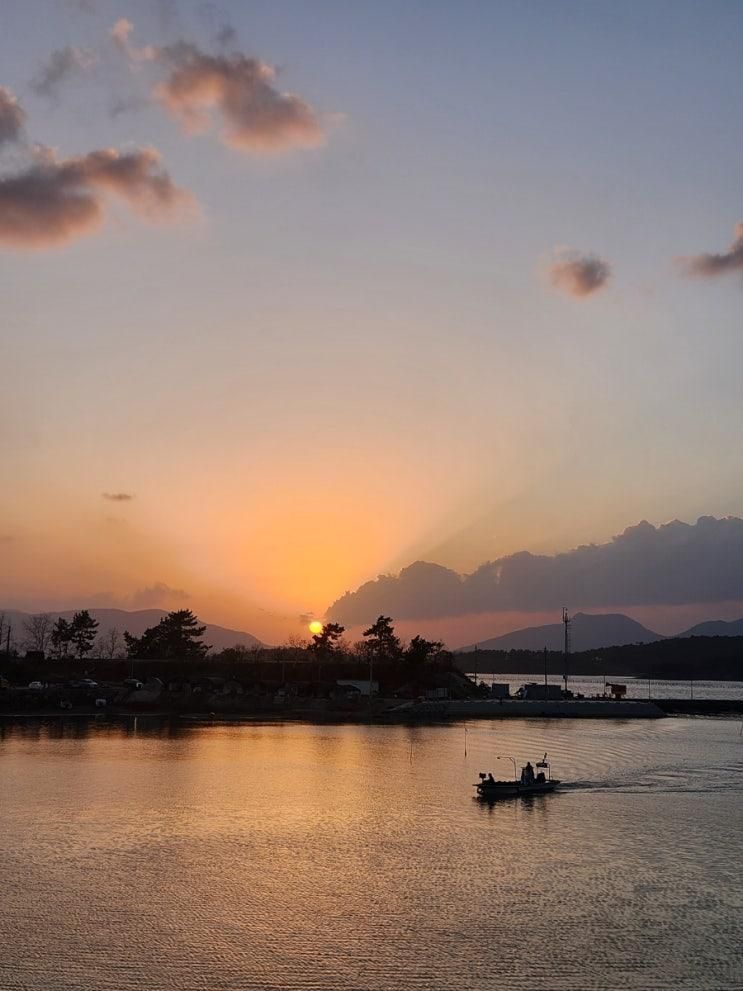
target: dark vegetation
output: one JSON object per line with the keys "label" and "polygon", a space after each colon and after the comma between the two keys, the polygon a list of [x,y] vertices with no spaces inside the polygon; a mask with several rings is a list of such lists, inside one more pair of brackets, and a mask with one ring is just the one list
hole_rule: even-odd
{"label": "dark vegetation", "polygon": [[431,690],[444,690],[449,695],[464,697],[479,691],[455,666],[453,656],[443,649],[442,643],[415,636],[407,646],[396,636],[391,618],[382,616],[365,632],[362,640],[352,645],[344,639],[344,627],[331,622],[309,640],[274,648],[237,646],[213,653],[203,639],[205,629],[189,609],[172,612],[137,638],[125,632],[116,649],[116,655],[108,651],[110,637],[104,637],[105,652],[93,651],[89,641],[91,628],[83,613],[77,623],[57,622],[48,640],[51,656],[32,648],[23,657],[18,653],[0,654],[0,671],[11,684],[68,684],[87,676],[99,685],[124,685],[126,680],[146,682],[157,679],[175,691],[204,682],[204,692],[221,681],[236,683],[242,693],[267,696],[278,693],[297,698],[334,698],[339,695],[337,681],[344,680],[375,684],[375,694],[388,697],[415,698]]}
{"label": "dark vegetation", "polygon": [[[343,625],[331,622],[309,640],[298,640],[277,648],[237,646],[215,652],[203,640],[205,628],[189,609],[172,612],[138,637],[111,630],[96,638],[96,623],[85,610],[75,614],[70,622],[36,615],[27,623],[25,657],[18,649],[0,650],[0,675],[11,685],[27,687],[32,681],[64,688],[84,678],[92,679],[101,687],[125,686],[127,680],[146,682],[159,679],[167,692],[186,692],[201,682],[205,696],[220,682],[234,684],[243,697],[339,700],[339,680],[354,681],[365,690],[372,680],[380,697],[415,698],[439,692],[448,697],[465,697],[478,694],[480,689],[461,672],[532,674],[543,672],[545,657],[542,651],[476,651],[453,656],[438,642],[416,636],[406,645],[400,640],[389,617],[379,616],[356,644],[347,642]],[[569,655],[568,674],[650,677],[654,679],[743,680],[743,636],[669,638],[655,643],[604,648]],[[554,650],[546,655],[548,672],[553,675],[565,674],[565,655]]]}
{"label": "dark vegetation", "polygon": [[[671,638],[649,644],[635,644],[603,648],[571,654],[568,661],[569,674],[648,677],[660,680],[688,679],[723,680],[743,680],[743,637],[693,637]],[[479,650],[456,656],[459,666],[472,673],[538,673],[544,670],[544,653],[540,651],[516,650],[506,651]],[[552,651],[547,654],[548,674],[561,675],[565,674],[565,659],[562,652]]]}

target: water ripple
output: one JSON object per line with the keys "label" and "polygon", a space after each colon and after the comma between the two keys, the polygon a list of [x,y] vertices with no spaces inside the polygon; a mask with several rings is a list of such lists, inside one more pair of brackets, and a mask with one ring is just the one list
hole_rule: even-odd
{"label": "water ripple", "polygon": [[[0,872],[0,988],[9,991],[255,991],[259,990],[480,991],[614,991],[618,988],[729,991],[743,987],[743,837],[739,828],[743,783],[743,748],[736,721],[672,720],[657,722],[510,721],[502,723],[433,727],[216,726],[134,732],[99,725],[88,732],[6,732],[0,742]],[[565,785],[557,794],[485,805],[472,801],[478,770],[508,770],[496,755],[535,760],[546,750]]]}

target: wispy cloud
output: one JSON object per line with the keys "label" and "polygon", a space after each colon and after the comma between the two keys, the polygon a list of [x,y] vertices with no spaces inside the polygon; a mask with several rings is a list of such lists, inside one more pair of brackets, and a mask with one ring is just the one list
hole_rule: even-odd
{"label": "wispy cloud", "polygon": [[237,34],[236,30],[231,24],[225,23],[220,27],[215,36],[215,40],[217,44],[222,50],[234,44],[237,40]]}
{"label": "wispy cloud", "polygon": [[135,498],[134,494],[125,492],[114,492],[116,493],[102,492],[102,498],[108,501],[117,502],[126,502],[131,501]]}
{"label": "wispy cloud", "polygon": [[734,241],[727,252],[717,253],[706,253],[695,256],[677,259],[677,263],[685,274],[698,277],[713,277],[732,272],[739,271],[743,272],[743,223],[737,223],[734,230]]}
{"label": "wispy cloud", "polygon": [[[136,47],[131,43],[132,23],[122,18],[112,28],[111,35],[115,45],[132,64],[155,63],[165,69],[167,75],[154,89],[154,99],[189,133],[199,133],[211,129],[213,113],[220,117],[224,126],[221,136],[223,143],[244,152],[276,152],[320,146],[326,139],[326,128],[317,111],[298,95],[280,90],[277,84],[277,70],[266,62],[237,53],[215,55],[204,52],[194,44],[183,42],[164,47]],[[218,41],[223,46],[235,39],[232,28],[224,28]]]}
{"label": "wispy cloud", "polygon": [[38,154],[33,164],[26,170],[0,179],[0,244],[13,248],[44,248],[62,244],[92,232],[103,220],[109,194],[119,198],[138,214],[153,222],[169,219],[192,201],[190,195],[174,184],[166,170],[161,166],[159,153],[151,147],[124,152],[109,148],[94,151],[79,157],[60,159],[48,150]]}
{"label": "wispy cloud", "polygon": [[10,143],[18,140],[22,132],[25,123],[26,115],[15,96],[9,89],[0,86],[0,146],[6,143]]}
{"label": "wispy cloud", "polygon": [[50,98],[56,96],[59,86],[69,78],[77,74],[87,72],[95,66],[97,58],[93,52],[83,49],[68,46],[54,51],[40,68],[30,84],[33,91],[39,95]]}
{"label": "wispy cloud", "polygon": [[131,597],[131,606],[137,609],[165,607],[182,602],[190,597],[185,590],[172,587],[163,582],[156,582],[149,586],[138,590]]}
{"label": "wispy cloud", "polygon": [[583,254],[573,251],[561,251],[550,266],[549,273],[552,285],[559,290],[575,298],[584,298],[604,288],[610,279],[611,269],[608,263],[594,254]]}
{"label": "wispy cloud", "polygon": [[131,44],[130,37],[134,29],[132,22],[125,18],[120,18],[113,26],[110,32],[111,37],[115,45],[126,58],[133,62],[144,62],[157,60],[160,49],[153,46],[145,46],[141,48],[136,48]]}

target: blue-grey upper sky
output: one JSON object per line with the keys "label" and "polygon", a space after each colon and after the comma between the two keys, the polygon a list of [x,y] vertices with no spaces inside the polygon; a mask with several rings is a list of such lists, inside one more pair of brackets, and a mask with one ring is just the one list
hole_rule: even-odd
{"label": "blue-grey upper sky", "polygon": [[7,477],[0,504],[15,579],[1,590],[9,605],[76,604],[86,595],[121,603],[153,584],[186,589],[210,620],[249,623],[259,607],[289,616],[325,605],[362,581],[421,557],[463,571],[523,547],[543,553],[609,537],[633,522],[743,513],[740,302],[743,264],[740,121],[742,6],[731,2],[576,3],[106,2],[99,0],[29,1],[0,8],[0,268],[5,366],[0,452]]}

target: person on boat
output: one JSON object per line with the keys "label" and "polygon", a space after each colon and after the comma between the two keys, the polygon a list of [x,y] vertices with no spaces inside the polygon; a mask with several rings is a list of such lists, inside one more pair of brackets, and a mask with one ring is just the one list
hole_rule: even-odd
{"label": "person on boat", "polygon": [[534,783],[534,771],[533,767],[529,761],[527,764],[522,770],[521,781],[522,784],[530,785]]}
{"label": "person on boat", "polygon": [[492,772],[490,772],[487,777],[487,783],[490,784],[495,784],[495,780],[493,777]]}

